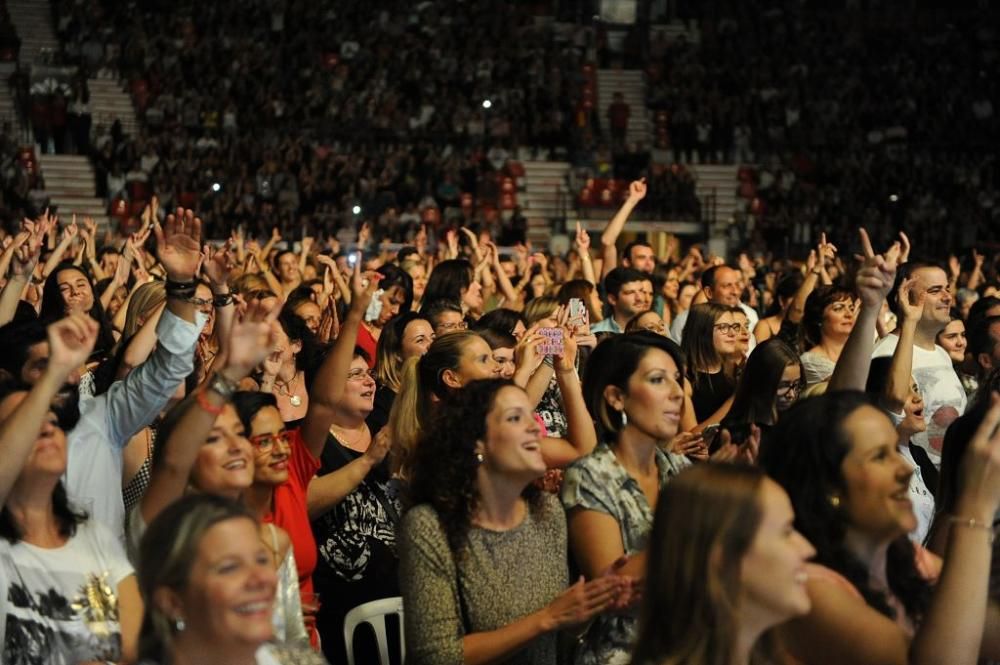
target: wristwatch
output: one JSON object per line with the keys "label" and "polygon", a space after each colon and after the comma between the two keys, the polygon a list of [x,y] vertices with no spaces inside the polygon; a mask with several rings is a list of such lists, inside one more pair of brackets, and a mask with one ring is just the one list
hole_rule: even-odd
{"label": "wristwatch", "polygon": [[206,389],[214,391],[226,400],[231,400],[238,386],[226,378],[221,373],[215,372],[206,385]]}
{"label": "wristwatch", "polygon": [[234,300],[234,294],[231,292],[220,294],[216,294],[213,296],[212,303],[214,308],[221,308],[233,304]]}

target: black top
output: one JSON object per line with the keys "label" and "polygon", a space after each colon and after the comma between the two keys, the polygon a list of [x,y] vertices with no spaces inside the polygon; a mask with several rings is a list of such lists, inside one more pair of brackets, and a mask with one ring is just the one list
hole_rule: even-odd
{"label": "black top", "polygon": [[735,386],[722,371],[712,374],[694,371],[692,381],[692,400],[697,422],[702,423],[718,410],[735,391]]}
{"label": "black top", "polygon": [[[386,465],[382,464],[371,471],[367,478],[339,503],[311,523],[320,553],[313,579],[315,591],[320,594],[320,607],[317,624],[325,657],[332,663],[343,662],[345,653],[343,626],[345,615],[355,607],[371,600],[400,596],[394,517],[398,516],[401,508],[397,483],[390,480]],[[317,475],[323,476],[339,469],[358,458],[360,454],[343,446],[331,435],[321,456],[321,468]],[[364,639],[362,630],[355,637],[356,663],[378,663],[374,641]],[[396,515],[391,516],[385,508],[386,502],[394,507]]]}
{"label": "black top", "polygon": [[387,386],[379,385],[375,391],[373,409],[366,419],[367,424],[372,438],[388,423],[389,415],[397,393]]}

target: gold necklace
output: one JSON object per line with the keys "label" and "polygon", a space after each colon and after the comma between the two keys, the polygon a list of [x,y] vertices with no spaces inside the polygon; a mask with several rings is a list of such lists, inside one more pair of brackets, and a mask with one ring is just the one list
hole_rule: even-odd
{"label": "gold necklace", "polygon": [[291,385],[296,382],[299,376],[299,372],[296,372],[295,376],[289,381],[283,384],[276,378],[274,384],[274,386],[278,393],[280,395],[289,397],[289,403],[294,407],[299,407],[302,403],[302,399],[298,394],[294,394],[291,389]]}

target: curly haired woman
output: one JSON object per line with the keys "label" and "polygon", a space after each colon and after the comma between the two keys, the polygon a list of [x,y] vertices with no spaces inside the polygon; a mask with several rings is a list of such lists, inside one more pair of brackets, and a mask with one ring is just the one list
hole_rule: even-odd
{"label": "curly haired woman", "polygon": [[580,581],[567,589],[569,575],[565,555],[567,540],[565,515],[556,498],[540,491],[533,483],[547,471],[540,444],[540,429],[525,391],[504,379],[469,382],[448,406],[416,450],[411,487],[414,506],[403,518],[400,541],[402,595],[407,609],[405,616],[407,659],[411,665],[509,662],[516,652],[518,662],[553,665],[557,662],[558,631],[581,628],[595,615],[626,602],[631,582],[610,572],[589,582]]}

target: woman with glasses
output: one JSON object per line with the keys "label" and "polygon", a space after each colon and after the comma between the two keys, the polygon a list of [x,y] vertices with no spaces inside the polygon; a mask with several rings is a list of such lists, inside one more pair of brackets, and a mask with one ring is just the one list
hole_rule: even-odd
{"label": "woman with glasses", "polygon": [[632,317],[627,323],[624,330],[625,333],[631,333],[643,330],[666,336],[668,335],[668,326],[662,317],[653,310],[650,310],[640,313]]}
{"label": "woman with glasses", "polygon": [[717,422],[725,415],[727,404],[735,391],[735,359],[738,354],[737,339],[741,325],[735,319],[733,307],[711,303],[692,306],[684,328],[682,350],[687,368],[688,393],[697,423],[702,425]]}
{"label": "woman with glasses", "polygon": [[745,442],[750,435],[753,425],[765,433],[776,424],[781,415],[797,400],[804,386],[802,366],[798,356],[792,348],[778,338],[772,338],[757,346],[749,356],[733,397],[733,403],[721,424],[723,428],[729,432],[732,442],[739,444]]}

